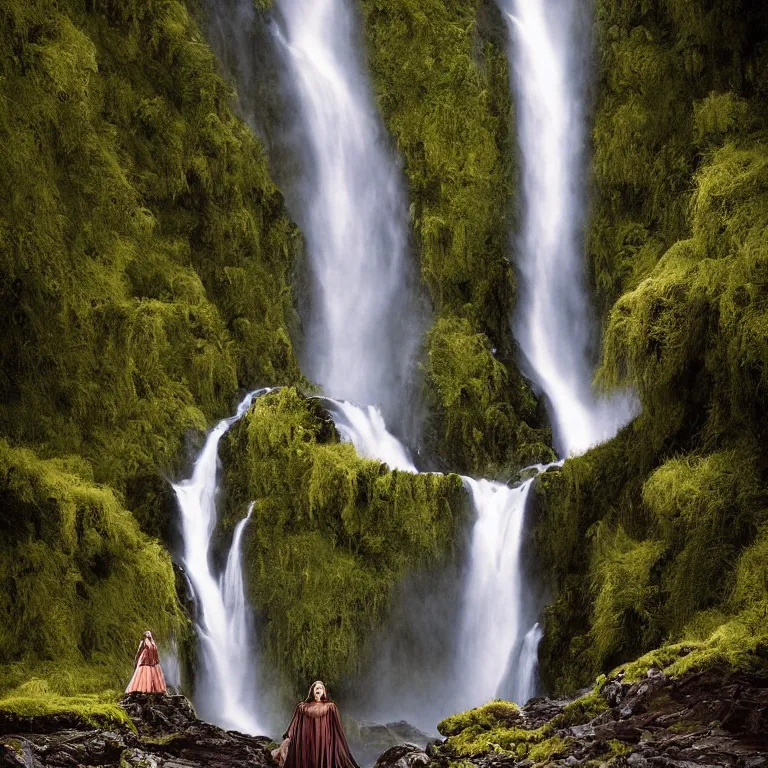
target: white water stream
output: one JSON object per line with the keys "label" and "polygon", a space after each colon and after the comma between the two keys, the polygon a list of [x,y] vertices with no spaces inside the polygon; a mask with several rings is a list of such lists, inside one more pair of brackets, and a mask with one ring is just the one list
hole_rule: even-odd
{"label": "white water stream", "polygon": [[302,210],[295,213],[306,237],[311,274],[312,314],[307,325],[304,355],[305,373],[332,397],[380,406],[391,421],[401,419],[406,406],[405,389],[413,370],[413,360],[420,332],[413,302],[407,246],[408,214],[397,162],[372,99],[357,40],[356,10],[350,0],[278,0],[280,38],[304,130],[309,167],[303,168]]}
{"label": "white water stream", "polygon": [[200,655],[195,684],[195,704],[201,717],[224,727],[255,735],[260,731],[256,695],[253,641],[243,587],[241,561],[241,537],[253,507],[249,509],[246,518],[237,525],[224,574],[217,576],[211,568],[211,543],[217,520],[216,499],[218,487],[218,444],[229,429],[249,408],[254,398],[269,391],[265,389],[249,394],[241,403],[234,416],[219,422],[209,434],[190,478],[173,485],[180,511],[183,545],[182,563],[194,592],[197,608],[197,633]]}
{"label": "white water stream", "polygon": [[[338,401],[328,401],[340,434],[364,456],[376,458],[401,471],[418,471],[406,449],[387,429],[384,419],[402,418],[420,327],[413,301],[407,251],[407,209],[396,159],[374,108],[356,34],[356,12],[351,0],[277,0],[277,34],[305,139],[299,211],[294,212],[306,236],[310,272],[312,312],[306,320],[305,373]],[[577,38],[574,4],[568,0],[497,0],[509,24],[509,51],[521,153],[524,208],[516,258],[521,274],[521,297],[513,327],[535,384],[547,398],[559,455],[575,455],[612,436],[633,414],[629,397],[601,401],[591,392],[590,315],[582,261],[583,71],[576,54],[588,46]],[[543,630],[528,617],[521,565],[525,507],[532,480],[515,487],[464,477],[475,515],[457,625],[451,699],[442,703],[455,711],[482,703],[503,691],[520,704],[536,691],[537,652]],[[182,515],[184,564],[198,600],[201,660],[196,699],[201,712],[215,722],[255,734],[259,729],[250,651],[253,641],[242,582],[241,540],[248,517],[237,526],[225,572],[220,578],[211,571],[210,544],[216,521],[217,446],[222,436],[250,403],[248,399],[233,418],[222,422],[212,431],[189,479],[175,486]]]}
{"label": "white water stream", "polygon": [[589,352],[592,329],[589,298],[585,283],[582,232],[586,194],[581,178],[584,173],[584,116],[585,67],[582,59],[590,47],[578,15],[582,10],[570,0],[497,0],[509,26],[509,55],[512,86],[516,96],[516,112],[522,163],[523,219],[519,234],[517,263],[522,285],[513,329],[534,380],[548,400],[557,452],[563,457],[579,454],[612,437],[634,415],[635,403],[630,396],[619,394],[610,399],[597,399],[592,390],[593,363]]}

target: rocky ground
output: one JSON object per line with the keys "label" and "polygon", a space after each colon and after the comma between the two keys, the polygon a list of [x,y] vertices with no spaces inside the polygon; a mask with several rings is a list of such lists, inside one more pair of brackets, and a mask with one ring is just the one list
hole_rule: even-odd
{"label": "rocky ground", "polygon": [[[466,768],[532,768],[536,766],[614,766],[618,768],[768,768],[768,677],[712,671],[691,673],[674,680],[653,667],[641,681],[627,684],[620,675],[605,682],[600,691],[577,700],[535,699],[519,711],[510,705],[491,707],[446,720],[440,727],[447,739],[424,744],[424,735],[402,722],[383,726],[365,723],[355,735],[360,763],[369,764],[381,749],[375,768],[453,768],[459,762]],[[32,767],[113,766],[117,768],[229,768],[233,766],[273,766],[269,739],[229,732],[198,720],[189,702],[182,696],[155,697],[132,695],[121,703],[135,727],[100,727],[71,716],[57,715],[22,718],[0,713],[0,766]],[[387,746],[398,740],[409,743]]]}
{"label": "rocky ground", "polygon": [[[532,768],[536,766],[614,766],[618,768],[768,768],[768,678],[711,671],[690,673],[678,679],[669,679],[660,669],[651,668],[644,679],[629,685],[621,676],[606,681],[599,693],[577,700],[534,699],[515,714],[505,713],[503,721],[479,718],[463,730],[451,730],[449,720],[440,726],[447,740],[429,745],[426,750],[404,747],[391,748],[379,758],[376,768],[414,768],[421,765],[442,768],[459,763],[487,768]],[[483,733],[489,734],[483,748]],[[499,745],[507,733],[508,741]]]}

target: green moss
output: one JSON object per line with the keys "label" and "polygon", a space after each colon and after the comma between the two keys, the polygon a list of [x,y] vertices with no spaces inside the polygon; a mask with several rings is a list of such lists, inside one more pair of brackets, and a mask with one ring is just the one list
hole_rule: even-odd
{"label": "green moss", "polygon": [[479,727],[488,729],[498,726],[511,726],[519,722],[520,718],[519,708],[514,703],[501,700],[494,700],[480,707],[469,710],[463,713],[457,714],[442,720],[437,727],[439,734],[448,737],[453,736],[470,727]]}
{"label": "green moss", "polygon": [[135,727],[125,711],[117,705],[118,696],[116,692],[106,692],[96,695],[62,696],[51,690],[45,680],[33,678],[24,684],[0,697],[0,712],[10,714],[20,718],[40,717],[50,715],[68,715],[81,719],[84,723],[96,727],[110,727],[127,728],[135,732]]}
{"label": "green moss", "polygon": [[245,418],[229,432],[222,445],[229,528],[243,515],[249,500],[257,500],[244,537],[249,595],[266,624],[261,635],[266,656],[292,688],[319,676],[335,687],[361,667],[365,644],[382,620],[394,590],[406,572],[436,564],[451,553],[465,519],[467,503],[460,477],[390,471],[383,463],[358,457],[352,445],[340,443],[330,418],[316,399],[307,399],[290,387],[259,398]]}
{"label": "green moss", "polygon": [[77,0],[9,3],[0,14],[0,136],[4,149],[0,163],[0,432],[15,442],[35,446],[46,456],[81,454],[92,463],[96,479],[123,494],[146,530],[158,535],[164,529],[169,499],[164,474],[179,468],[185,430],[198,429],[230,410],[238,389],[299,378],[287,329],[293,316],[288,285],[298,237],[283,210],[281,197],[269,178],[262,149],[249,129],[232,115],[230,90],[217,74],[217,64],[182,2],[91,3]]}
{"label": "green moss", "polygon": [[515,294],[514,276],[508,259],[510,216],[513,206],[513,148],[506,58],[503,49],[504,25],[493,3],[486,2],[457,3],[444,0],[364,0],[361,5],[373,82],[380,109],[404,159],[411,203],[411,220],[420,261],[421,274],[435,309],[436,321],[426,340],[425,379],[434,417],[426,434],[431,447],[452,470],[478,474],[506,467],[514,469],[549,456],[550,433],[542,427],[533,394],[517,370],[509,321]]}
{"label": "green moss", "polygon": [[[82,458],[41,460],[27,449],[13,449],[0,439],[0,495],[4,510],[0,532],[0,692],[22,681],[18,677],[49,662],[58,669],[53,691],[69,694],[125,685],[130,673],[135,646],[143,631],[150,627],[163,642],[184,627],[169,556],[157,542],[147,538],[110,489],[95,485]],[[72,671],[72,688],[66,685],[67,671]],[[84,664],[94,668],[82,675]]]}

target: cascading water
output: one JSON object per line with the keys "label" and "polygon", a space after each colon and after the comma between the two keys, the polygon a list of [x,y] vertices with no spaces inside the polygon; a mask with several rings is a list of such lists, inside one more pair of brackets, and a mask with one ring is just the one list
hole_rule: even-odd
{"label": "cascading water", "polygon": [[[471,499],[475,521],[472,531],[467,572],[462,596],[455,656],[452,661],[453,678],[451,689],[431,697],[440,701],[420,704],[421,710],[429,706],[429,713],[419,712],[408,715],[425,727],[431,727],[439,719],[453,711],[479,705],[497,696],[505,676],[511,677],[510,689],[518,702],[523,703],[536,692],[536,651],[541,635],[540,629],[526,633],[527,605],[523,591],[521,561],[525,506],[533,480],[529,479],[513,489],[501,483],[463,477],[463,481]],[[324,398],[342,438],[353,444],[360,455],[386,462],[391,468],[409,472],[417,472],[404,447],[387,429],[381,413],[373,407],[361,408],[350,403]],[[517,663],[510,675],[510,660],[517,649]],[[545,466],[535,465],[531,470],[541,472]],[[400,683],[400,707],[404,688]]]}
{"label": "cascading water", "polygon": [[224,574],[218,579],[211,569],[211,542],[217,521],[216,506],[219,442],[232,425],[246,412],[255,397],[270,390],[262,390],[250,394],[242,401],[235,416],[219,422],[208,436],[189,479],[173,485],[180,511],[183,546],[183,566],[194,591],[198,612],[196,628],[201,654],[195,688],[195,704],[203,717],[224,727],[255,735],[261,730],[256,717],[256,690],[250,629],[241,573],[241,537],[253,507],[236,528]]}
{"label": "cascading water", "polygon": [[312,283],[312,315],[308,324],[305,354],[306,373],[330,395],[355,402],[380,405],[390,420],[402,421],[404,397],[419,336],[407,257],[407,208],[394,156],[387,149],[388,139],[374,108],[357,47],[354,13],[348,0],[279,0],[281,39],[305,131],[309,167],[305,169],[302,209],[295,214],[306,236]]}
{"label": "cascading water", "polygon": [[592,365],[589,353],[591,330],[589,300],[585,284],[582,237],[584,191],[580,182],[583,170],[584,116],[584,69],[576,52],[589,49],[585,41],[573,41],[579,26],[577,5],[567,0],[497,0],[509,26],[509,55],[512,84],[516,97],[516,111],[522,168],[523,218],[518,244],[521,289],[514,330],[533,379],[549,402],[556,446],[561,457],[580,453],[612,436],[633,416],[634,402],[629,396],[619,395],[609,400],[598,400],[591,391]]}
{"label": "cascading water", "polygon": [[[469,567],[463,599],[458,651],[458,667],[461,671],[460,689],[464,708],[477,706],[497,696],[511,656],[522,630],[521,621],[524,615],[520,561],[522,545],[525,506],[533,479],[527,480],[514,489],[495,481],[463,479],[471,495],[476,518],[471,537]],[[517,676],[525,675],[529,685],[518,684],[516,702],[523,703],[532,695],[535,681],[531,670],[517,670]]]}

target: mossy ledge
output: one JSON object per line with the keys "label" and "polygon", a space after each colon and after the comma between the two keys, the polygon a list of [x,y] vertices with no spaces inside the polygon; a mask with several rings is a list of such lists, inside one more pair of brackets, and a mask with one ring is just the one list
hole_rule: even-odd
{"label": "mossy ledge", "polygon": [[351,444],[340,443],[332,421],[317,398],[305,397],[294,388],[286,388],[259,398],[245,417],[228,434],[221,444],[228,528],[243,516],[250,500],[257,501],[244,540],[247,586],[251,602],[264,622],[261,637],[266,657],[293,689],[301,689],[307,679],[321,677],[335,688],[360,670],[365,642],[381,623],[396,585],[408,571],[435,566],[454,552],[468,517],[468,504],[461,479],[455,475],[420,474],[392,471],[383,463],[359,457]]}

